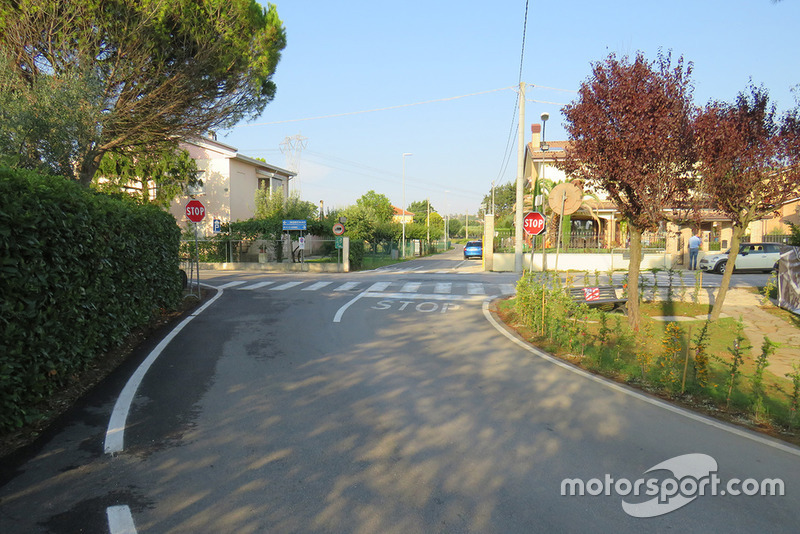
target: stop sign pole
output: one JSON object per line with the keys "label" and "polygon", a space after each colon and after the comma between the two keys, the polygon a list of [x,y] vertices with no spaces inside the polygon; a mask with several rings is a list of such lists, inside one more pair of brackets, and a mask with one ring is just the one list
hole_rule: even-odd
{"label": "stop sign pole", "polygon": [[[524,216],[523,223],[523,228],[526,234],[532,236],[537,236],[543,233],[545,229],[545,218],[543,214],[539,212],[529,212]],[[534,241],[532,241],[529,271],[533,272],[533,259]]]}
{"label": "stop sign pole", "polygon": [[[197,295],[200,299],[199,255],[198,234],[198,224],[205,217],[206,211],[204,206],[199,200],[191,200],[186,204],[185,212],[188,219],[194,223],[195,231],[195,261],[190,263],[190,274],[189,278],[194,286],[195,275],[194,271],[196,265],[196,275]],[[190,285],[190,291],[193,295],[193,290]]]}

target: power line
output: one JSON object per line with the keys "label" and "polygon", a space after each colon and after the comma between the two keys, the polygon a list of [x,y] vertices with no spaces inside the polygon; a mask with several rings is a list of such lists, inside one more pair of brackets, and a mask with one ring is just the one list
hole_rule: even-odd
{"label": "power line", "polygon": [[313,117],[258,123],[242,124],[234,126],[234,128],[253,126],[259,126],[280,124],[342,117],[368,113],[398,109],[427,104],[443,102],[474,96],[476,96],[513,89],[513,86],[501,88],[444,98],[385,107],[366,110],[349,112]]}
{"label": "power line", "polygon": [[[496,181],[499,182],[501,177],[504,175],[511,158],[511,150],[512,144],[516,139],[517,114],[519,103],[519,99],[515,97],[515,101],[512,119],[504,155]],[[518,84],[522,84],[525,46],[527,29],[528,9],[528,0],[526,0],[525,9],[520,57],[520,63],[518,79]]]}

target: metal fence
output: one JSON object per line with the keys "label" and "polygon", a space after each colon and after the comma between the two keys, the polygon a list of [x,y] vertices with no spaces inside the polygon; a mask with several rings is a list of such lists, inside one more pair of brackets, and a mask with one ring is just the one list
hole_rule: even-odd
{"label": "metal fence", "polygon": [[[568,253],[589,253],[608,252],[607,240],[604,232],[572,230],[574,231],[562,233],[561,251]],[[648,251],[662,251],[666,250],[668,236],[666,230],[656,232],[644,232],[642,236],[642,248]],[[495,252],[513,252],[515,237],[512,229],[497,229],[495,243]],[[523,247],[525,252],[530,251],[532,245],[535,250],[542,250],[542,240],[546,239],[547,251],[555,251],[558,245],[556,237],[543,235],[525,239]],[[614,244],[612,249],[629,249],[629,243]]]}
{"label": "metal fence", "polygon": [[[192,239],[182,240],[180,246],[181,261],[186,262],[197,257],[201,263],[239,263],[321,261],[335,262],[341,260],[341,256],[334,239],[306,235],[302,251],[298,240],[236,240],[217,237],[209,239]],[[445,241],[406,240],[404,254],[401,241],[378,241],[374,242],[364,241],[361,248],[362,257],[377,260],[394,260],[426,255],[447,250]],[[356,248],[355,242],[351,242],[351,251]]]}

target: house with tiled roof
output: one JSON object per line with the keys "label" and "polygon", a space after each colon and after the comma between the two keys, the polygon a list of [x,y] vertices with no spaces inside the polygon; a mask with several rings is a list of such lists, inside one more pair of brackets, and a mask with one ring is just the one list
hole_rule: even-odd
{"label": "house with tiled roof", "polygon": [[202,186],[187,192],[187,194],[174,199],[170,206],[170,211],[182,227],[188,220],[185,214],[186,203],[193,198],[200,200],[206,209],[206,217],[197,227],[204,236],[213,234],[215,221],[222,223],[251,219],[255,213],[255,194],[257,190],[280,191],[288,197],[290,180],[295,177],[296,173],[266,162],[240,154],[237,148],[218,141],[212,136],[182,141],[179,145],[194,159],[199,170]]}
{"label": "house with tiled roof", "polygon": [[393,211],[392,222],[398,223],[402,224],[404,221],[407,225],[413,222],[414,213],[402,209],[392,205]]}

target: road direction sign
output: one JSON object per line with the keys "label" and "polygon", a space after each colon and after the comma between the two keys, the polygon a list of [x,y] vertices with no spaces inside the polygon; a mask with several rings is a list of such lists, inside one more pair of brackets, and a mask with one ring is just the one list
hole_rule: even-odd
{"label": "road direction sign", "polygon": [[303,230],[303,231],[307,230],[307,222],[304,218],[300,220],[282,220],[282,230]]}
{"label": "road direction sign", "polygon": [[525,215],[523,223],[523,228],[526,234],[535,236],[541,234],[545,228],[545,217],[539,212],[530,212]]}
{"label": "road direction sign", "polygon": [[336,223],[335,225],[334,223],[332,230],[334,234],[334,235],[338,236],[342,235],[345,231],[345,226],[341,223]]}
{"label": "road direction sign", "polygon": [[206,212],[204,205],[200,201],[196,200],[192,200],[187,203],[185,210],[187,218],[191,221],[197,223],[203,220],[205,216]]}

